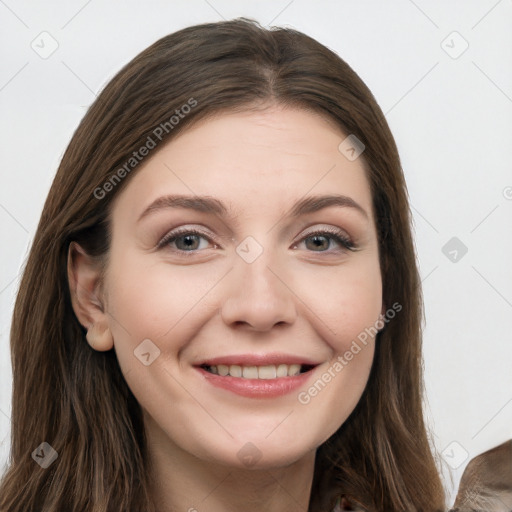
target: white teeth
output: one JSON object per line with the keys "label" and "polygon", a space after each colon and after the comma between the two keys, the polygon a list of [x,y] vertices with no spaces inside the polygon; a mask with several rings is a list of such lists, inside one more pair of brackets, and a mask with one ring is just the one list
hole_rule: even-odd
{"label": "white teeth", "polygon": [[242,377],[242,367],[237,365],[231,365],[229,368],[229,374],[234,377]]}
{"label": "white teeth", "polygon": [[298,375],[300,372],[301,365],[297,364],[293,364],[289,366],[288,374],[291,376]]}
{"label": "white teeth", "polygon": [[217,366],[218,374],[222,376],[227,376],[229,372],[229,367],[225,365],[219,365]]}
{"label": "white teeth", "polygon": [[250,379],[254,379],[258,378],[258,368],[255,366],[249,366],[247,367],[242,367],[242,372],[243,378]]}
{"label": "white teeth", "polygon": [[209,366],[208,369],[211,373],[220,375],[221,376],[228,376],[250,379],[257,379],[268,380],[282,377],[295,376],[300,374],[301,366],[300,364],[293,364],[289,365],[285,364],[275,365],[255,366],[225,365],[220,364],[215,366]]}
{"label": "white teeth", "polygon": [[262,366],[258,368],[258,378],[261,379],[272,379],[276,378],[276,368],[273,364],[268,366]]}
{"label": "white teeth", "polygon": [[277,368],[277,377],[284,377],[288,375],[288,365],[284,364],[280,364]]}

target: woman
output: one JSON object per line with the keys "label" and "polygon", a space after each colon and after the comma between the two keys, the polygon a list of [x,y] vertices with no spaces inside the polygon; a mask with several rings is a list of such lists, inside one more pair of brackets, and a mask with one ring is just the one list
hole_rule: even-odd
{"label": "woman", "polygon": [[251,20],[241,19],[186,28],[159,40],[123,68],[93,103],[71,140],[46,201],[15,304],[11,336],[13,376],[11,463],[0,486],[0,511],[123,511],[312,510],[432,511],[444,509],[444,493],[429,444],[422,409],[421,334],[421,289],[411,233],[407,192],[397,150],[385,118],[368,88],[343,60],[310,37],[289,29],[266,30]]}

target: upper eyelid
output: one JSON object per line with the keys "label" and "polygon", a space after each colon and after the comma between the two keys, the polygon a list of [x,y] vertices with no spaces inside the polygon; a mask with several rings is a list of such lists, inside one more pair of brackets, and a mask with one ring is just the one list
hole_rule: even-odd
{"label": "upper eyelid", "polygon": [[[210,235],[202,229],[195,227],[180,226],[172,230],[162,237],[158,244],[158,248],[164,245],[174,238],[185,235],[190,233],[199,235],[211,242],[215,243],[219,240],[227,239],[232,241],[236,240],[232,237],[226,236]],[[303,229],[308,230],[294,243],[300,243],[306,238],[314,235],[318,233],[324,233],[333,237],[339,236],[346,239],[355,246],[355,244],[351,236],[342,228],[335,226],[329,226],[313,225]]]}
{"label": "upper eyelid", "polygon": [[194,227],[177,227],[166,234],[162,237],[161,241],[171,239],[175,237],[182,236],[191,233],[200,235],[209,240],[214,241],[218,239],[222,240],[224,239],[233,240],[233,238],[228,236],[216,235],[210,235],[207,231],[200,228]]}

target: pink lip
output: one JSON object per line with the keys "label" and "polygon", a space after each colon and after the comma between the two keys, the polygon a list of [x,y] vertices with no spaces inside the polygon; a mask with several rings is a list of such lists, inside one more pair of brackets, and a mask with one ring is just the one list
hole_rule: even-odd
{"label": "pink lip", "polygon": [[196,364],[196,366],[208,365],[209,366],[216,366],[222,364],[228,366],[232,365],[249,366],[260,366],[286,364],[290,365],[293,364],[316,366],[321,363],[306,358],[280,353],[271,353],[269,354],[246,354],[222,356],[203,360]]}
{"label": "pink lip", "polygon": [[204,379],[212,385],[232,392],[242,396],[254,398],[271,398],[287,394],[301,387],[311,376],[314,371],[309,371],[295,376],[283,377],[265,380],[261,379],[247,379],[229,376],[224,377],[219,375],[213,374],[197,366],[196,368]]}

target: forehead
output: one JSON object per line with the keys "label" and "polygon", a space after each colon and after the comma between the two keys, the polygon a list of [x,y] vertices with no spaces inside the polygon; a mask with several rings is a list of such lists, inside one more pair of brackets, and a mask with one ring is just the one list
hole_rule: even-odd
{"label": "forehead", "polygon": [[312,195],[327,194],[343,194],[351,197],[372,216],[371,195],[363,158],[349,159],[339,148],[347,137],[331,120],[306,110],[277,107],[271,107],[264,110],[221,114],[198,123],[156,149],[145,159],[118,198],[116,209],[129,207],[131,211],[140,213],[152,201],[165,194],[210,195],[224,202],[234,216],[246,214],[262,215],[274,209],[282,212],[284,207],[299,199]]}

